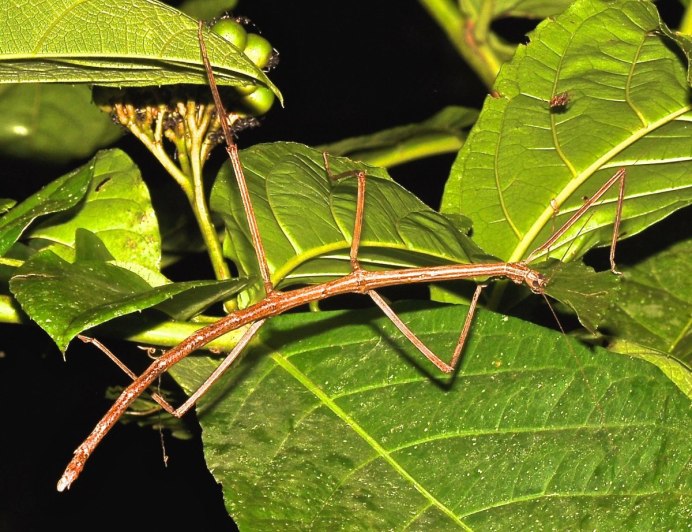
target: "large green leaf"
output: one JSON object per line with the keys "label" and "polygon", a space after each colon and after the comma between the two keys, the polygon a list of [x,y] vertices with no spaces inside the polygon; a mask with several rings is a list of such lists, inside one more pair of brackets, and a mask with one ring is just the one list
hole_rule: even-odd
{"label": "large green leaf", "polygon": [[21,85],[0,85],[0,116],[4,117],[0,125],[0,153],[13,157],[32,158],[62,163],[75,159],[88,157],[97,149],[113,142],[120,137],[124,130],[114,125],[108,115],[102,112],[91,103],[91,90],[85,86],[72,86],[37,84],[23,84]]}
{"label": "large green leaf", "polygon": [[[470,529],[525,530],[529,529],[672,530],[686,527],[691,506],[690,433],[690,401],[651,364],[598,349],[591,351],[552,331],[488,312],[479,313],[457,377],[441,377],[400,335],[387,320],[370,312],[289,315],[274,319],[261,331],[259,343],[198,406],[207,463],[215,478],[223,484],[227,508],[242,530],[306,529],[427,530]],[[405,313],[401,317],[439,353],[448,354],[455,342],[466,311],[460,306]],[[213,359],[189,359],[173,370],[176,377],[190,392],[215,366]]]}
{"label": "large green leaf", "polygon": [[30,238],[41,239],[66,246],[70,250],[53,249],[58,253],[69,258],[74,246],[76,229],[87,228],[101,239],[117,261],[139,264],[153,270],[159,270],[161,258],[161,244],[157,221],[148,189],[141,176],[139,169],[125,152],[116,149],[99,152],[92,160],[92,179],[84,200],[75,209],[48,218],[26,235]]}
{"label": "large green leaf", "polygon": [[[298,143],[275,143],[255,146],[240,153],[272,276],[276,285],[322,282],[350,273],[349,252],[355,217],[357,181],[352,177],[333,182],[326,172],[322,153]],[[367,171],[365,213],[359,258],[366,268],[388,268],[463,262],[481,254],[477,247],[446,218],[428,207],[413,195],[389,179],[385,171],[344,159],[330,157],[330,168],[334,174],[363,169]],[[231,173],[224,169],[216,180],[211,197],[211,205],[224,219],[230,235],[226,247],[230,256],[244,273],[256,273],[256,261],[247,228],[245,215]]]}
{"label": "large green leaf", "polygon": [[[91,83],[109,86],[149,86],[180,83],[207,84],[201,59],[197,31],[197,21],[175,9],[155,0],[38,0],[28,1],[0,0],[0,83],[41,82]],[[204,39],[217,82],[222,85],[241,85],[255,81],[272,88],[280,98],[280,93],[262,71],[255,66],[245,55],[224,39],[205,30]]]}
{"label": "large green leaf", "polygon": [[613,309],[604,321],[604,325],[610,333],[633,344],[644,346],[673,355],[688,363],[692,363],[692,319],[690,313],[692,306],[692,287],[689,260],[692,253],[692,241],[688,240],[677,243],[670,248],[647,259],[631,268],[625,269],[625,281],[622,285],[621,293],[613,302]]}
{"label": "large green leaf", "polygon": [[[186,318],[215,302],[226,299],[248,284],[241,280],[217,281],[193,281],[167,284],[153,287],[146,280],[129,269],[110,261],[93,258],[94,252],[73,263],[67,262],[48,249],[34,255],[20,267],[10,281],[10,288],[23,310],[47,332],[64,353],[69,343],[80,332],[118,317],[155,306],[175,317]],[[179,296],[183,301],[168,301]]]}
{"label": "large green leaf", "polygon": [[[653,3],[623,0],[607,2],[578,0],[562,16],[542,22],[530,36],[532,43],[519,47],[512,62],[504,66],[496,84],[497,98],[488,98],[478,121],[458,157],[444,193],[443,212],[468,214],[474,221],[474,240],[487,251],[506,260],[520,260],[537,247],[621,166],[628,170],[622,235],[634,235],[692,200],[692,158],[690,90],[686,80],[687,64],[659,31],[661,24]],[[604,207],[594,209],[584,222],[578,223],[550,248],[552,257],[577,257],[593,246],[609,243],[613,227],[616,186],[607,196]],[[568,92],[570,101],[566,106],[550,108],[551,97]]]}
{"label": "large green leaf", "polygon": [[85,195],[94,173],[95,164],[93,160],[76,170],[52,182],[13,208],[6,214],[0,218],[0,256],[5,254],[19,238],[25,230],[36,218],[48,214],[67,210],[75,206]]}

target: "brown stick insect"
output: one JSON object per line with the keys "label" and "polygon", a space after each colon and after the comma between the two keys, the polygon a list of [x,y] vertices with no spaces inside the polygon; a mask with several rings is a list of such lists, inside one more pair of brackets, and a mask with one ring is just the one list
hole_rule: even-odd
{"label": "brown stick insect", "polygon": [[[387,302],[376,291],[387,286],[468,279],[504,278],[526,286],[534,293],[544,294],[549,279],[528,265],[530,260],[548,249],[591,207],[616,183],[620,183],[614,233],[611,245],[611,271],[616,272],[614,257],[624,195],[625,169],[620,169],[544,244],[532,252],[526,260],[512,263],[500,262],[476,264],[460,264],[379,271],[367,271],[360,265],[359,254],[365,204],[367,179],[364,170],[334,175],[330,172],[328,155],[324,155],[325,177],[331,180],[355,178],[357,182],[356,211],[349,254],[351,272],[337,279],[284,292],[276,289],[271,280],[262,238],[255,216],[251,197],[244,177],[242,164],[228,123],[221,119],[227,151],[238,185],[265,293],[263,300],[241,310],[237,310],[201,329],[159,357],[139,377],[122,368],[134,380],[122,393],[76,451],[57,485],[58,492],[68,489],[82,471],[89,457],[100,442],[133,402],[166,371],[196,350],[200,349],[216,338],[244,326],[249,325],[238,344],[201,386],[182,405],[175,409],[158,396],[154,398],[166,411],[177,417],[183,416],[195,403],[234,362],[267,319],[303,305],[343,294],[354,293],[368,295],[410,342],[442,372],[453,373],[458,364],[472,323],[475,310],[484,285],[478,285],[471,300],[470,308],[449,361],[445,361],[426,346],[394,312]],[[198,33],[201,53],[216,108],[222,118],[226,116],[207,55],[200,22]]]}

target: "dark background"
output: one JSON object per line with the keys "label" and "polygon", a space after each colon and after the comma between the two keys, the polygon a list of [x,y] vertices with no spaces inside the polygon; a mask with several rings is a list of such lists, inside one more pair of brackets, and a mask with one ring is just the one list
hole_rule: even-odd
{"label": "dark background", "polygon": [[[117,426],[98,448],[85,471],[69,492],[58,495],[55,485],[73,451],[110,404],[104,398],[104,386],[127,383],[111,362],[92,348],[72,344],[66,364],[50,340],[41,330],[0,324],[0,395],[2,430],[0,434],[0,532],[58,529],[81,530],[226,530],[234,527],[224,508],[221,491],[205,467],[197,428],[194,440],[179,441],[164,433],[169,465],[164,467],[159,433],[130,424]],[[425,119],[449,104],[480,108],[487,91],[451,47],[442,32],[415,1],[300,2],[241,0],[237,14],[248,15],[279,51],[281,62],[271,77],[284,94],[287,107],[272,109],[260,128],[244,132],[238,141],[241,147],[267,141],[288,140],[317,145]],[[454,156],[444,156],[393,169],[392,176],[436,208]],[[518,39],[532,27],[524,21],[503,22],[504,33]],[[675,25],[681,13],[676,1],[661,2],[669,23]],[[121,144],[143,162],[149,156],[127,138]],[[133,355],[132,345],[108,343],[115,352]]]}

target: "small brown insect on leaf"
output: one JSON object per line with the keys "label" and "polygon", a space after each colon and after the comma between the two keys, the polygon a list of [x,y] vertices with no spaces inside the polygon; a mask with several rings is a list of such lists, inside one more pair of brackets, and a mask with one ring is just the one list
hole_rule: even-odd
{"label": "small brown insect on leaf", "polygon": [[571,101],[570,93],[566,91],[564,92],[558,93],[552,96],[549,102],[549,107],[551,112],[563,112],[567,110],[567,108]]}

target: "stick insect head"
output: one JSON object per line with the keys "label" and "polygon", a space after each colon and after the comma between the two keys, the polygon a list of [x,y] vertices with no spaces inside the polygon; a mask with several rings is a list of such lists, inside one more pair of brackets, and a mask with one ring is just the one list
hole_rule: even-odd
{"label": "stick insect head", "polygon": [[548,283],[548,278],[543,274],[534,270],[528,270],[526,274],[524,279],[525,283],[533,293],[540,294],[545,294],[545,289]]}

